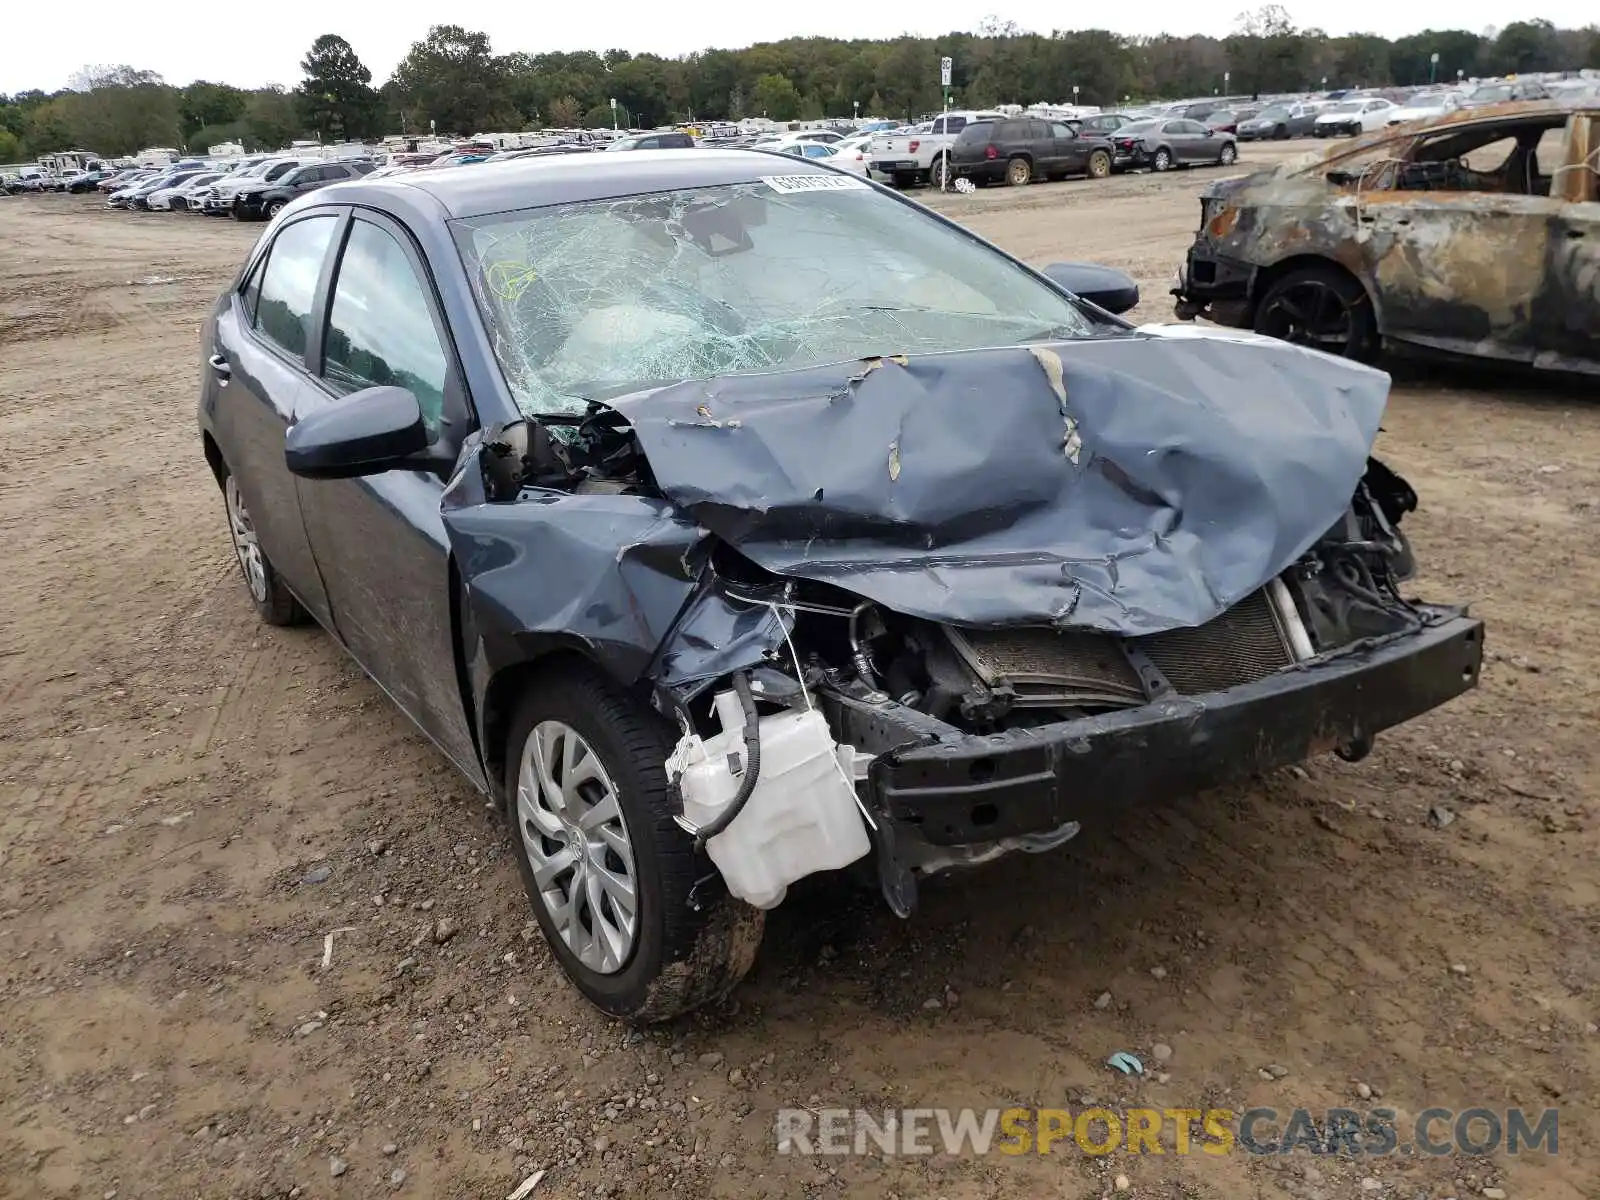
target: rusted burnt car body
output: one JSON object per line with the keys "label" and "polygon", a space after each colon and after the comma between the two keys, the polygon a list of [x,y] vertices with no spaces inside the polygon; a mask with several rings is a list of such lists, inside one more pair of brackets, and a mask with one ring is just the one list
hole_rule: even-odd
{"label": "rusted burnt car body", "polygon": [[1381,348],[1442,352],[1566,372],[1600,374],[1600,107],[1574,108],[1551,103],[1511,103],[1451,113],[1439,119],[1390,128],[1329,153],[1242,178],[1218,181],[1203,194],[1201,225],[1174,287],[1179,318],[1203,317],[1355,358],[1369,358]]}

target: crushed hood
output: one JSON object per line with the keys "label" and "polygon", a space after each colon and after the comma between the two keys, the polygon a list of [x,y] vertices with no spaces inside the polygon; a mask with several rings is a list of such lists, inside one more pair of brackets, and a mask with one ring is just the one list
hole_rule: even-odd
{"label": "crushed hood", "polygon": [[660,489],[687,517],[772,572],[838,586],[907,615],[968,625],[1057,624],[1139,635],[1206,623],[1297,561],[1346,511],[1363,473],[1390,387],[1384,373],[1282,343],[1138,336],[856,362],[795,371],[673,384],[612,402],[628,419]]}

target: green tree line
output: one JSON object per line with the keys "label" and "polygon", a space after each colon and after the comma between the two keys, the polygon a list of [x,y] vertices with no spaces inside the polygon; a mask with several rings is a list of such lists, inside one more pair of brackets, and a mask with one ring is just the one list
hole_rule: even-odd
{"label": "green tree line", "polygon": [[977,32],[880,40],[801,38],[670,58],[622,51],[496,54],[486,34],[453,25],[434,26],[379,87],[348,41],[332,33],[316,39],[302,62],[297,88],[242,89],[209,80],[173,87],[154,74],[125,66],[84,68],[63,91],[0,95],[0,163],[79,146],[109,155],[129,154],[148,146],[172,146],[198,152],[224,139],[271,150],[301,136],[336,140],[404,133],[466,134],[546,127],[610,126],[614,98],[622,124],[646,128],[669,121],[764,116],[777,120],[868,115],[910,119],[940,107],[939,59],[953,58],[952,103],[970,106],[1072,100],[1108,107],[1125,101],[1230,93],[1247,95],[1340,86],[1400,86],[1465,77],[1600,67],[1600,28],[1559,29],[1546,21],[1514,21],[1491,38],[1463,30],[1429,30],[1392,40],[1362,33],[1339,37],[1295,26],[1281,7],[1271,6],[1240,16],[1234,34],[1224,37],[1127,37],[1096,29],[1032,33],[991,18]]}

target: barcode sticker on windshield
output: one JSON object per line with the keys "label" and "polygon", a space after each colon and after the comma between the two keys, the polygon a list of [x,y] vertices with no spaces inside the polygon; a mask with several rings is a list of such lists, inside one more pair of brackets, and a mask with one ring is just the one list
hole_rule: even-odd
{"label": "barcode sticker on windshield", "polygon": [[871,190],[866,181],[852,176],[828,173],[762,177],[761,181],[775,191],[785,194],[839,190]]}

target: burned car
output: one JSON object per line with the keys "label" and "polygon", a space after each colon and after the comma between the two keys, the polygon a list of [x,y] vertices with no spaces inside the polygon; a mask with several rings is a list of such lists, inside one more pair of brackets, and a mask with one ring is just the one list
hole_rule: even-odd
{"label": "burned car", "polygon": [[1203,317],[1358,359],[1369,359],[1382,348],[1485,359],[1560,372],[1600,374],[1600,204],[1600,108],[1575,109],[1550,103],[1519,103],[1449,112],[1435,120],[1391,127],[1334,152],[1242,178],[1219,181],[1202,194],[1200,227],[1174,287],[1179,318]]}
{"label": "burned car", "polygon": [[1400,524],[1418,498],[1370,453],[1389,388],[1383,373],[1269,339],[1125,323],[1138,292],[1120,272],[1070,265],[1038,272],[891,190],[805,161],[759,152],[707,150],[524,160],[335,185],[295,201],[274,219],[205,324],[199,426],[251,602],[268,623],[317,620],[507,817],[531,907],[564,971],[603,1010],[638,1022],[669,1017],[728,991],[752,964],[767,911],[803,876],[848,867],[906,915],[927,875],[1015,852],[1045,852],[1123,804],[1166,798],[1333,750],[1359,758],[1377,734],[1475,686],[1482,626],[1463,611],[1403,597],[1413,560]]}

